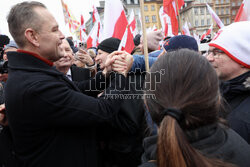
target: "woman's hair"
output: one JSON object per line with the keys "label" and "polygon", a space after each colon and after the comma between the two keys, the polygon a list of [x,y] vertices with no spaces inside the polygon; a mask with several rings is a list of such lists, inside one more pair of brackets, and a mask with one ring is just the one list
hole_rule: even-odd
{"label": "woman's hair", "polygon": [[[149,74],[147,74],[145,88],[146,103],[153,120],[159,126],[157,149],[157,162],[159,167],[192,167],[201,166],[205,167],[212,166],[226,166],[230,165],[218,160],[212,160],[202,155],[202,154],[190,145],[184,132],[188,130],[192,130],[203,126],[215,123],[218,121],[218,112],[220,108],[220,103],[219,82],[215,71],[208,61],[197,52],[186,49],[180,49],[180,50],[167,53],[159,58],[152,66]],[[177,115],[166,114],[167,109],[172,109],[181,112],[180,119],[177,112]],[[147,98],[147,95],[154,95],[153,98]]]}

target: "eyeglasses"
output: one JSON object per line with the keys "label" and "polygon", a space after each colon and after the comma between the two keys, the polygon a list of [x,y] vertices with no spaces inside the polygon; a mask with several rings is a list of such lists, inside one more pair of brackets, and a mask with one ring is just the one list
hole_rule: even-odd
{"label": "eyeglasses", "polygon": [[[217,49],[212,49],[214,50],[208,50],[205,54],[205,56],[212,55],[214,58],[219,58],[221,54],[225,53],[221,50]],[[213,54],[211,54],[211,53],[212,53]]]}

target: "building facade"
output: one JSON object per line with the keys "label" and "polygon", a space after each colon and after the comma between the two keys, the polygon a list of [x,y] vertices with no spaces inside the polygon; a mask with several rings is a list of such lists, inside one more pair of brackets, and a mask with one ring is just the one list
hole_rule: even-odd
{"label": "building facade", "polygon": [[144,3],[144,8],[145,22],[146,28],[152,28],[155,24],[155,26],[157,29],[161,29],[162,26],[161,25],[159,14],[160,6],[161,8],[163,4],[163,0],[145,0]]}

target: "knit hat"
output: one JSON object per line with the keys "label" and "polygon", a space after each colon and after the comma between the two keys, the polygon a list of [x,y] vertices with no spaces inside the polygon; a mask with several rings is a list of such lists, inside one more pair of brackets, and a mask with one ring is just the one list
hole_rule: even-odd
{"label": "knit hat", "polygon": [[168,52],[177,50],[178,49],[186,48],[191,50],[198,51],[198,46],[196,41],[193,37],[185,35],[178,35],[176,36],[175,36],[167,40],[166,41],[163,46],[165,50],[166,51]]}
{"label": "knit hat", "polygon": [[138,46],[140,44],[140,40],[141,36],[142,35],[138,34],[133,38],[135,39],[133,39],[135,46]]}
{"label": "knit hat", "polygon": [[239,22],[236,22],[224,27],[220,30],[218,32],[214,38],[208,45],[219,49],[226,53],[226,55],[236,62],[248,68],[250,68],[250,21],[243,21]]}
{"label": "knit hat", "polygon": [[101,50],[106,52],[108,53],[112,53],[113,51],[117,51],[119,47],[121,41],[119,39],[111,37],[112,38],[108,38],[102,41],[98,46],[98,50],[101,49]]}
{"label": "knit hat", "polygon": [[18,47],[16,43],[14,42],[16,41],[10,41],[9,44],[7,44],[4,48],[4,50],[11,48],[15,48],[18,49]]}

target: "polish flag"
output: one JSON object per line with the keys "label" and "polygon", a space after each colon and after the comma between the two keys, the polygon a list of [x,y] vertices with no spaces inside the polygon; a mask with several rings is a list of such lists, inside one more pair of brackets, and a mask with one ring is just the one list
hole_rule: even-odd
{"label": "polish flag", "polygon": [[208,10],[212,17],[215,21],[220,29],[223,27],[224,27],[224,25],[218,16],[208,4],[206,3]]}
{"label": "polish flag", "polygon": [[178,12],[180,8],[184,5],[184,0],[177,0],[178,4],[178,7],[177,4],[175,2],[177,1],[175,0],[163,0],[163,10],[170,18],[171,19],[172,31],[174,35],[178,35],[178,20],[177,16],[179,12]]}
{"label": "polish flag", "polygon": [[136,21],[134,11],[132,10],[130,14],[129,21],[128,20],[130,30],[135,38],[136,32]]}
{"label": "polish flag", "polygon": [[172,32],[172,29],[170,17],[165,13],[163,11],[163,7],[161,7],[159,11],[159,15],[162,27],[162,31],[164,32],[164,37],[170,36],[174,36]]}
{"label": "polish flag", "polygon": [[87,48],[96,47],[98,46],[99,42],[99,35],[100,23],[96,22],[95,23],[88,36],[87,41]]}
{"label": "polish flag", "polygon": [[86,30],[85,24],[84,21],[83,15],[81,15],[81,19],[80,32],[80,41],[85,41],[87,39]]}
{"label": "polish flag", "polygon": [[100,23],[98,33],[99,35],[99,41],[102,41],[100,39],[102,39],[102,35],[103,29],[101,22],[101,20],[97,9],[96,6],[92,5],[94,6],[92,6],[93,10],[92,16],[93,20],[93,24],[95,24],[95,22],[98,22],[99,25]]}
{"label": "polish flag", "polygon": [[[127,25],[128,27],[128,22],[122,4],[120,0],[107,0],[105,1],[104,20],[104,24],[103,39],[104,39],[112,37],[117,38],[121,40],[126,30]],[[134,45],[133,40],[133,38],[127,38],[126,42],[132,44],[130,45]],[[125,47],[125,50],[129,53],[133,52],[132,51],[130,47],[128,48]],[[133,36],[129,28],[128,30],[128,36],[132,35]]]}
{"label": "polish flag", "polygon": [[207,36],[210,34],[211,34],[213,28],[213,24],[211,24],[211,25],[207,32],[204,33],[201,37],[201,41]]}
{"label": "polish flag", "polygon": [[243,0],[242,4],[241,5],[234,21],[236,22],[243,21],[250,21],[250,0]]}
{"label": "polish flag", "polygon": [[183,31],[183,35],[186,35],[191,36],[190,33],[189,28],[187,22],[184,23],[186,24],[184,24],[182,29]]}
{"label": "polish flag", "polygon": [[154,23],[152,30],[153,31],[157,31],[157,29]]}

